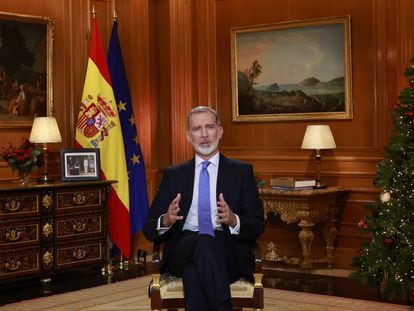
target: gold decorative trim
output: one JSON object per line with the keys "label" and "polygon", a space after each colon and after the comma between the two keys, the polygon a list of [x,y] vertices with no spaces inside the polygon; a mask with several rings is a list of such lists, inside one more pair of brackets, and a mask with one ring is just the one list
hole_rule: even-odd
{"label": "gold decorative trim", "polygon": [[152,284],[151,286],[155,288],[160,288],[160,276],[161,278],[160,274],[152,274]]}
{"label": "gold decorative trim", "polygon": [[263,287],[262,280],[263,274],[261,273],[254,273],[254,287],[257,288],[261,288]]}
{"label": "gold decorative trim", "polygon": [[[46,115],[54,115],[53,98],[53,51],[54,33],[55,25],[54,20],[50,17],[29,15],[25,14],[15,14],[13,13],[0,11],[0,19],[6,21],[29,24],[36,24],[45,25],[45,30],[44,39],[46,43],[45,62],[45,75],[46,108],[45,106]],[[33,120],[0,120],[0,128],[13,128],[20,127],[24,128],[29,127],[32,125]]]}
{"label": "gold decorative trim", "polygon": [[45,251],[42,258],[42,262],[46,267],[50,266],[53,262],[53,254],[51,252],[47,251]]}
{"label": "gold decorative trim", "polygon": [[43,226],[42,230],[42,234],[46,237],[48,237],[53,234],[53,226],[48,222],[46,222]]}
{"label": "gold decorative trim", "polygon": [[42,204],[44,208],[49,209],[50,206],[52,206],[53,202],[52,196],[48,194],[45,194],[42,199]]}

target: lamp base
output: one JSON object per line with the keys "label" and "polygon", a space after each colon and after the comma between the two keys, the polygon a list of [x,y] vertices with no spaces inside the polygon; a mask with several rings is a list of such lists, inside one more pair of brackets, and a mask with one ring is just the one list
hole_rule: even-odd
{"label": "lamp base", "polygon": [[39,183],[48,183],[53,181],[56,179],[53,179],[49,178],[47,173],[44,173],[43,177],[42,178],[37,180]]}
{"label": "lamp base", "polygon": [[326,184],[321,182],[322,181],[317,180],[315,186],[312,187],[315,189],[323,189],[327,188],[327,185]]}
{"label": "lamp base", "polygon": [[55,181],[57,179],[53,179],[49,178],[45,180],[46,179],[40,178],[42,179],[37,179],[38,184],[39,183],[43,183],[45,184],[50,183]]}

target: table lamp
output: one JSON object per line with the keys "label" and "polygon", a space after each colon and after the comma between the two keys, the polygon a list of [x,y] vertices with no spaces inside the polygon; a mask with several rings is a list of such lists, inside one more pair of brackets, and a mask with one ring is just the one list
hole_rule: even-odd
{"label": "table lamp", "polygon": [[30,136],[29,141],[35,143],[43,143],[44,161],[44,171],[42,181],[46,183],[51,180],[48,177],[48,156],[47,143],[57,143],[62,141],[58,126],[56,120],[52,115],[47,117],[36,117],[34,120]]}
{"label": "table lamp", "polygon": [[326,188],[326,185],[321,182],[320,174],[321,160],[321,149],[335,149],[336,145],[331,131],[329,125],[308,125],[305,132],[302,144],[301,149],[316,149],[316,166],[317,172],[316,183],[314,187],[315,189],[319,189]]}

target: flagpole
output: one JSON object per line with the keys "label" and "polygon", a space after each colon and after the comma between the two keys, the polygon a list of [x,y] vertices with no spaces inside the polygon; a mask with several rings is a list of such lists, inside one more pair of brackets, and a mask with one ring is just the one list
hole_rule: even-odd
{"label": "flagpole", "polygon": [[122,270],[127,270],[127,267],[124,267],[124,261],[122,251],[120,254],[119,269]]}
{"label": "flagpole", "polygon": [[[124,257],[122,251],[120,251],[120,257],[119,266],[118,266],[120,270],[128,270],[128,264],[129,264],[128,260],[124,260]],[[113,21],[116,22],[118,18],[117,15],[115,7],[115,1],[112,2],[113,6]]]}
{"label": "flagpole", "polygon": [[[111,249],[113,245],[113,244],[109,235],[109,233],[107,233],[107,243],[106,260],[107,262],[104,267],[101,268],[102,275],[107,275],[108,277],[108,283],[109,283],[112,277],[113,273],[113,263],[112,265],[113,260],[111,254]],[[96,17],[97,12],[94,5],[93,4],[92,11],[92,18],[95,19]]]}
{"label": "flagpole", "polygon": [[123,268],[123,255],[121,251],[120,255],[119,268],[121,270],[123,270],[124,266]]}

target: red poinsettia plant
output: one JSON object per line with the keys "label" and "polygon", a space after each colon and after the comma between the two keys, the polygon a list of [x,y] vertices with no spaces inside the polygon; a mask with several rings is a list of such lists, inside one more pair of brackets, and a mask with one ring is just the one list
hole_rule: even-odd
{"label": "red poinsettia plant", "polygon": [[1,147],[0,154],[0,158],[6,161],[13,171],[30,171],[38,166],[38,157],[41,153],[41,150],[36,144],[32,143],[27,139],[23,139],[21,146],[16,146],[9,142],[7,147]]}

